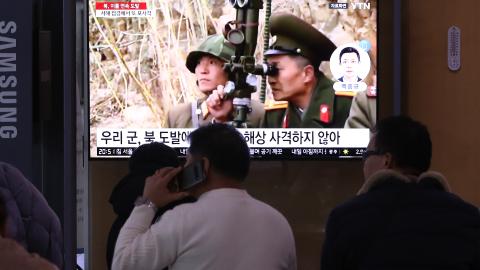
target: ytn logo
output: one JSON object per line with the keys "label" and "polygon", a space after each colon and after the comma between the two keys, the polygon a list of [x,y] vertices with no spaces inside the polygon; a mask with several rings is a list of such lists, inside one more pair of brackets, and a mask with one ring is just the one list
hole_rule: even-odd
{"label": "ytn logo", "polygon": [[350,4],[352,8],[352,9],[356,10],[354,9],[370,9],[370,4],[372,4],[368,1],[364,3],[360,3],[356,2],[358,3],[352,1]]}

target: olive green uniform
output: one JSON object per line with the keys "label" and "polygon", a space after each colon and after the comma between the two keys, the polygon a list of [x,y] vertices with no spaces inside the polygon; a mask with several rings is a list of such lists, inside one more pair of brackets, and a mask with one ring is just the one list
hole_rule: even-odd
{"label": "olive green uniform", "polygon": [[377,106],[376,101],[376,95],[375,91],[369,90],[358,92],[354,98],[351,106],[349,116],[345,124],[345,128],[367,128],[373,130],[376,123]]}
{"label": "olive green uniform", "polygon": [[[322,74],[316,75],[318,80],[312,93],[307,107],[302,111],[289,100],[287,108],[267,107],[264,120],[263,127],[270,128],[343,128],[349,113],[352,99],[350,96],[346,96],[336,95],[331,81]],[[311,25],[297,17],[291,14],[285,13],[275,13],[270,18],[270,28],[273,42],[265,53],[267,58],[278,55],[300,56],[308,60],[315,70],[317,69],[322,61],[328,61],[336,48],[335,44],[319,31]],[[301,89],[301,91],[307,91],[310,89]],[[275,74],[269,76],[280,76]]]}
{"label": "olive green uniform", "polygon": [[[348,116],[352,100],[351,97],[340,96],[336,96],[333,87],[333,83],[327,78],[323,76],[319,80],[315,88],[309,105],[302,114],[290,101],[288,105],[288,108],[268,110],[265,113],[263,127],[270,128],[343,128],[346,120]],[[321,108],[326,108],[324,112],[322,113]]]}
{"label": "olive green uniform", "polygon": [[[168,112],[167,126],[171,128],[196,128],[207,125],[213,122],[213,116],[209,113],[208,108],[205,102],[206,98],[202,98],[193,103],[188,103],[180,104],[176,106]],[[235,53],[235,48],[221,35],[216,34],[209,36],[201,43],[197,49],[189,53],[186,60],[186,67],[191,73],[195,73],[195,69],[201,57],[206,55],[218,58],[219,59],[224,62],[228,62]],[[256,100],[251,100],[251,106],[252,110],[247,116],[247,127],[255,128],[260,126],[264,116],[264,109],[263,104]]]}
{"label": "olive green uniform", "polygon": [[[209,113],[207,107],[206,109],[205,99],[199,99],[194,103],[188,103],[180,104],[172,109],[168,112],[168,127],[173,128],[195,128],[207,125],[213,121],[213,116]],[[251,101],[252,110],[247,117],[247,127],[252,128],[256,128],[261,126],[261,122],[264,116],[264,111],[263,104],[256,100]]]}

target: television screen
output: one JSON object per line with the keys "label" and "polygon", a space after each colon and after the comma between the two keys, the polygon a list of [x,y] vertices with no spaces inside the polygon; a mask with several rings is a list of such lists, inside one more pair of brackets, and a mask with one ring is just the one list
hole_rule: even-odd
{"label": "television screen", "polygon": [[[368,143],[377,116],[377,1],[276,0],[271,2],[271,20],[265,20],[268,13],[266,1],[254,0],[206,1],[195,0],[99,1],[88,0],[88,23],[90,139],[90,158],[128,158],[136,147],[142,144],[154,141],[162,142],[176,149],[180,155],[186,155],[189,133],[196,128],[214,122],[225,122],[236,126],[249,144],[252,157],[262,159],[332,159],[361,157]],[[308,27],[292,19],[291,15],[301,19]],[[293,69],[287,68],[291,60],[298,65]],[[272,33],[266,35],[266,21]],[[268,36],[266,45],[263,37]],[[292,69],[297,73],[289,74]]]}

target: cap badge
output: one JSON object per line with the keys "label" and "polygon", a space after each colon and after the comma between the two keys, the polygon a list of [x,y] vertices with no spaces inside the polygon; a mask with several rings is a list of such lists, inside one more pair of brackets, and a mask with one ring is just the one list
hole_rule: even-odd
{"label": "cap badge", "polygon": [[275,36],[274,34],[271,39],[272,44],[274,44],[276,42],[277,38],[276,34]]}

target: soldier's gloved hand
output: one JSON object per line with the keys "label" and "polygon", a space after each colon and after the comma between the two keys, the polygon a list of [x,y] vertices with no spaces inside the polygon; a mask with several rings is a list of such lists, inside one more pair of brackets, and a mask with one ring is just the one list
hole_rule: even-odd
{"label": "soldier's gloved hand", "polygon": [[224,87],[223,85],[219,85],[215,91],[214,89],[207,99],[206,102],[209,112],[214,118],[216,122],[229,122],[232,118],[233,107],[233,103],[231,99],[225,98]]}

